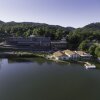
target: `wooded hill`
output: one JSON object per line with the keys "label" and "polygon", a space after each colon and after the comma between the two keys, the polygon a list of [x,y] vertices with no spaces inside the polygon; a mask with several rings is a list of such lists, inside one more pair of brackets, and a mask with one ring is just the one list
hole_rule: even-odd
{"label": "wooded hill", "polygon": [[[72,27],[64,27],[56,25],[50,25],[43,23],[24,22],[20,22],[20,23],[12,21],[13,22],[6,22],[6,23],[2,21],[0,21],[0,40],[3,41],[6,37],[17,36],[27,37],[31,35],[42,36],[51,37],[52,40],[58,40],[62,38],[62,37],[66,37],[66,39],[68,42],[68,48],[74,50],[72,49],[76,50],[77,49],[91,52],[91,48],[93,49],[92,51],[98,47],[99,49],[100,47],[100,23],[92,23],[81,28],[78,28],[76,29]],[[93,51],[92,54],[94,54]],[[98,54],[99,55],[100,57],[100,54]],[[91,47],[92,46],[94,47]]]}
{"label": "wooded hill", "polygon": [[67,37],[69,44],[69,48],[72,49],[77,49],[86,51],[91,53],[91,54],[95,56],[99,56],[100,58],[100,23],[92,23],[90,24],[85,26],[81,28],[78,28],[70,32],[69,31],[68,39]]}
{"label": "wooded hill", "polygon": [[69,32],[75,29],[71,27],[63,27],[56,25],[50,25],[42,23],[38,23],[26,22],[16,23],[18,22],[8,22],[6,23],[2,21],[0,21],[0,37],[16,36],[18,36],[27,37],[31,35],[41,36],[52,37],[50,38],[55,40],[57,39],[61,39],[62,37],[63,36],[67,36],[65,35],[70,33]]}

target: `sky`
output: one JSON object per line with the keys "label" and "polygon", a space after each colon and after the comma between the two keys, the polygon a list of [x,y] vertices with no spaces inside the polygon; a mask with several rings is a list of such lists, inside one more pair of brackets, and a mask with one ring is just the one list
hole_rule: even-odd
{"label": "sky", "polygon": [[55,25],[60,25],[66,27],[70,26],[75,28],[82,27],[88,24],[95,22],[100,22],[100,0],[0,0],[0,20],[7,22],[11,21],[22,22],[32,22],[45,23]]}

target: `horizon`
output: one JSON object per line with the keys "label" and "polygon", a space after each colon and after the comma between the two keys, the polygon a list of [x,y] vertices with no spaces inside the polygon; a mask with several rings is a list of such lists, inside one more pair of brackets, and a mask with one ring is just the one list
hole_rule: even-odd
{"label": "horizon", "polygon": [[36,23],[43,24],[52,25],[64,27],[66,28],[66,27],[79,28],[85,27],[87,25],[94,23],[100,23],[100,22],[95,22],[89,23],[81,27],[77,27],[69,26],[65,26],[54,24],[50,24],[41,22],[37,22],[25,21],[12,21],[14,20],[10,21],[6,21],[0,20],[1,21],[5,23],[13,22],[18,23],[24,23],[22,22],[31,23]]}
{"label": "horizon", "polygon": [[58,25],[64,27],[72,27],[77,28],[84,27],[84,26],[89,24],[92,23],[100,22],[100,15],[99,11],[100,7],[100,1],[98,0],[64,0],[30,0],[26,1],[22,0],[1,0],[0,5],[0,17],[1,21],[8,22],[14,21],[17,22],[30,22],[41,23],[45,23],[51,25]]}

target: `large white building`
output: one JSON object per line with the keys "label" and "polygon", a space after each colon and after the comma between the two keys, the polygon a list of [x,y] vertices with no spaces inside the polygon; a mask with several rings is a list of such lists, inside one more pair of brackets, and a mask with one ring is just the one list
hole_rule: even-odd
{"label": "large white building", "polygon": [[53,53],[53,56],[55,60],[69,60],[69,57],[66,55],[61,51],[56,51],[58,52]]}
{"label": "large white building", "polygon": [[80,56],[80,58],[85,59],[89,59],[93,56],[91,55],[90,54],[83,51],[74,51]]}
{"label": "large white building", "polygon": [[74,51],[68,50],[64,50],[63,53],[67,55],[70,59],[74,60],[78,58],[79,58],[79,54],[75,53]]}

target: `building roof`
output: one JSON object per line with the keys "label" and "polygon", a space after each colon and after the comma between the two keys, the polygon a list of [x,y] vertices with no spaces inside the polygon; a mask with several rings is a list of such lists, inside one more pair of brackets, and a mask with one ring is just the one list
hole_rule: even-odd
{"label": "building roof", "polygon": [[36,37],[36,35],[31,35],[28,37]]}
{"label": "building roof", "polygon": [[6,40],[14,42],[13,41],[23,42],[21,41],[28,42],[34,41],[37,42],[35,41],[40,42],[40,41],[47,42],[51,42],[51,41],[50,37],[11,37]]}
{"label": "building roof", "polygon": [[61,40],[50,41],[52,42],[50,43],[59,43],[57,44],[61,43],[65,43],[66,45],[67,42],[64,36]]}
{"label": "building roof", "polygon": [[67,38],[63,37],[60,42],[65,43],[67,43],[66,39]]}
{"label": "building roof", "polygon": [[63,53],[70,55],[74,55],[76,53],[70,50],[64,50]]}
{"label": "building roof", "polygon": [[90,54],[83,51],[74,51],[81,56],[92,56]]}
{"label": "building roof", "polygon": [[57,57],[64,56],[66,55],[62,52],[60,51],[58,51],[52,54]]}
{"label": "building roof", "polygon": [[99,62],[100,61],[100,57],[98,57]]}

